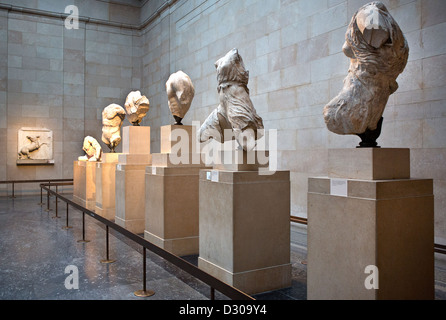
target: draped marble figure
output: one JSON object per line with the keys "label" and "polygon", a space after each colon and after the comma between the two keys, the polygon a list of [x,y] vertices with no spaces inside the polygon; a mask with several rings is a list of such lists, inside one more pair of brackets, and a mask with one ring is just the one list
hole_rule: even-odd
{"label": "draped marble figure", "polygon": [[350,66],[341,92],[325,106],[323,113],[325,122],[329,130],[337,134],[344,135],[350,134],[359,136],[362,140],[360,147],[377,147],[376,140],[380,134],[383,120],[382,116],[390,95],[398,89],[397,77],[403,72],[407,63],[409,52],[408,44],[400,28],[383,3],[375,1],[365,5],[359,9],[353,17],[347,29],[343,51],[346,56],[350,58]]}
{"label": "draped marble figure", "polygon": [[195,94],[195,89],[190,77],[181,70],[171,75],[166,83],[166,90],[168,98],[169,108],[176,122],[175,125],[182,125],[182,121],[189,110],[193,99]]}
{"label": "draped marble figure", "polygon": [[102,130],[102,140],[110,149],[113,154],[116,147],[120,144],[121,140],[121,135],[120,131],[126,114],[124,108],[116,104],[111,104],[104,109],[102,113],[102,121],[103,125]]}
{"label": "draped marble figure", "polygon": [[246,151],[250,151],[256,146],[256,140],[260,139],[263,134],[258,130],[264,128],[262,119],[257,113],[250,98],[248,86],[249,76],[249,71],[245,69],[243,61],[237,49],[233,49],[215,63],[217,71],[218,90],[220,102],[219,106],[215,109],[205,121],[199,131],[199,138],[200,142],[204,142],[210,139],[215,139],[220,142],[225,141],[224,134],[224,130],[228,129],[232,131],[241,148]]}

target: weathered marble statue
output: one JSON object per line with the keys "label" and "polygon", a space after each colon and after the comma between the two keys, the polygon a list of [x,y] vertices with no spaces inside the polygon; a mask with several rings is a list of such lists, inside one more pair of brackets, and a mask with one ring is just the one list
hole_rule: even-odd
{"label": "weathered marble statue", "polygon": [[26,136],[26,137],[30,142],[30,143],[22,147],[21,148],[19,153],[18,154],[19,159],[32,159],[32,157],[31,153],[40,149],[42,145],[47,145],[47,143],[41,143],[40,140],[40,136]]}
{"label": "weathered marble statue", "polygon": [[351,59],[348,75],[345,79],[343,88],[337,96],[325,106],[323,113],[327,128],[334,133],[344,135],[349,134],[358,135],[362,140],[359,147],[377,147],[376,139],[380,136],[383,119],[382,116],[389,97],[398,89],[397,78],[403,71],[407,63],[409,51],[407,42],[400,28],[383,3],[375,1],[361,7],[353,17],[347,30],[345,43],[343,47],[344,54]]}
{"label": "weathered marble statue", "polygon": [[172,74],[166,83],[166,90],[168,98],[169,108],[176,122],[175,125],[182,125],[181,121],[183,120],[190,107],[195,94],[195,90],[192,82],[189,76],[182,71],[177,72]]}
{"label": "weathered marble statue", "polygon": [[149,99],[144,96],[142,96],[140,91],[134,91],[130,92],[126,99],[125,105],[125,109],[129,120],[134,126],[139,126],[143,118],[145,117],[149,110],[150,106]]}
{"label": "weathered marble statue", "polygon": [[249,73],[245,68],[242,58],[239,54],[237,49],[233,49],[215,63],[217,71],[218,91],[220,99],[220,105],[210,115],[200,128],[199,133],[199,138],[200,142],[204,142],[210,139],[215,139],[221,142],[225,141],[224,134],[224,130],[228,129],[232,129],[233,133],[241,148],[246,151],[250,151],[255,147],[257,139],[261,138],[262,134],[257,129],[263,129],[263,120],[257,113],[250,98],[248,89]]}
{"label": "weathered marble statue", "polygon": [[86,155],[78,158],[79,161],[88,161],[93,162],[97,161],[97,162],[101,161],[102,151],[101,147],[97,140],[90,136],[88,136],[84,139],[83,148],[84,152],[85,151]]}
{"label": "weathered marble statue", "polygon": [[121,135],[120,131],[126,114],[125,110],[120,106],[116,104],[111,104],[104,109],[102,113],[102,125],[103,123],[102,132],[102,140],[110,149],[112,153],[115,153],[115,149],[121,141]]}

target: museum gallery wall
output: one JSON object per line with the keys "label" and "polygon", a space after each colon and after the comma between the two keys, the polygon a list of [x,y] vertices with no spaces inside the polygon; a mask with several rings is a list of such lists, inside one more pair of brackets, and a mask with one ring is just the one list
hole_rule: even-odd
{"label": "museum gallery wall", "polygon": [[[150,101],[150,107],[140,125],[151,127],[151,153],[160,152],[161,127],[175,123],[166,92],[166,82],[173,73],[183,70],[194,83],[195,95],[189,110],[181,122],[188,126],[194,121],[204,122],[220,103],[214,63],[234,47],[238,49],[250,74],[248,86],[251,100],[266,129],[278,129],[278,170],[290,170],[291,188],[291,216],[307,217],[308,178],[328,175],[328,149],[356,147],[361,140],[357,135],[340,135],[328,129],[323,109],[342,92],[350,61],[343,50],[347,28],[355,12],[368,1],[299,0],[293,1],[239,1],[225,0],[164,2],[160,0],[115,2],[93,1],[78,4],[80,16],[92,18],[79,20],[79,29],[65,29],[63,19],[31,11],[62,13],[70,1],[39,2],[28,10],[13,10],[29,6],[29,2],[3,0],[0,5],[0,110],[4,116],[0,120],[0,180],[16,179],[69,178],[73,176],[73,162],[83,155],[82,146],[86,137],[93,137],[107,153],[116,141],[113,132],[102,132],[103,110],[114,103],[124,109],[129,92],[138,91]],[[378,144],[386,148],[410,148],[412,178],[434,178],[435,208],[435,234],[437,243],[446,243],[446,142],[443,138],[446,128],[445,76],[446,47],[441,40],[446,34],[445,1],[383,1],[405,35],[410,51],[404,72],[397,77],[398,90],[388,97],[387,105],[382,115],[384,120]],[[52,131],[52,163],[38,166],[18,165],[19,131],[25,128]],[[120,119],[121,109],[110,107],[110,121]],[[16,186],[16,192],[25,194],[32,191],[30,186]],[[127,116],[118,126],[131,126]],[[117,143],[115,152],[122,152],[122,144]],[[2,185],[0,191],[6,195],[6,186]],[[38,146],[45,152],[47,145]],[[29,138],[24,144],[33,144]]]}

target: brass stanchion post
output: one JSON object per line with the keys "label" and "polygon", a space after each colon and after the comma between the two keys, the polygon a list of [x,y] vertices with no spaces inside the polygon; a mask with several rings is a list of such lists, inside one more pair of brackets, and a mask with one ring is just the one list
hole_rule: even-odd
{"label": "brass stanchion post", "polygon": [[69,226],[69,205],[70,204],[66,203],[66,226],[65,226],[61,228],[67,230],[72,228],[73,227]]}
{"label": "brass stanchion post", "polygon": [[77,241],[79,243],[86,243],[90,242],[90,240],[86,240],[85,237],[85,212],[83,212],[82,215],[82,239]]}
{"label": "brass stanchion post", "polygon": [[50,201],[49,196],[50,198],[49,192],[47,189],[47,209],[44,211],[48,212],[51,211],[50,206]]}
{"label": "brass stanchion post", "polygon": [[149,297],[155,294],[155,292],[150,290],[146,290],[146,249],[147,248],[143,247],[143,290],[139,290],[135,292],[134,293],[135,296],[142,297]]}
{"label": "brass stanchion post", "polygon": [[111,260],[109,257],[109,227],[110,226],[106,225],[106,259],[100,260],[101,263],[106,264],[110,264],[116,262],[116,260]]}
{"label": "brass stanchion post", "polygon": [[56,195],[55,210],[55,216],[51,217],[54,219],[56,219],[60,218],[58,215],[58,201],[57,201],[58,199]]}

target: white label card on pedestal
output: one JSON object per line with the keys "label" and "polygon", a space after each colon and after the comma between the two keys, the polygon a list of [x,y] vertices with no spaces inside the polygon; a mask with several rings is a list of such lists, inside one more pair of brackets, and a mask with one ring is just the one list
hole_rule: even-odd
{"label": "white label card on pedestal", "polygon": [[212,174],[209,170],[207,173],[206,171],[206,179],[210,181],[212,178]]}
{"label": "white label card on pedestal", "polygon": [[122,169],[122,168],[121,164],[117,164],[116,169],[116,170],[121,171]]}
{"label": "white label card on pedestal", "polygon": [[152,167],[152,175],[156,175],[157,174],[156,167]]}
{"label": "white label card on pedestal", "polygon": [[214,170],[212,172],[212,179],[211,177],[212,182],[219,182],[219,172]]}
{"label": "white label card on pedestal", "polygon": [[347,179],[330,179],[330,195],[337,196],[347,197],[348,195],[348,190],[347,185],[348,187]]}

